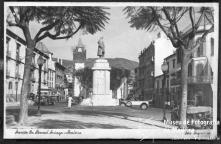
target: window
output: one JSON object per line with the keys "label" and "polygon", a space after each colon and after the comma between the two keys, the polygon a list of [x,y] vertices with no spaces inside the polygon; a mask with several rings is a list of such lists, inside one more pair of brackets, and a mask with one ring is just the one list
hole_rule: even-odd
{"label": "window", "polygon": [[199,76],[203,76],[204,74],[203,68],[203,64],[198,64],[196,68],[196,75]]}
{"label": "window", "polygon": [[214,56],[214,38],[211,38],[211,56]]}
{"label": "window", "polygon": [[173,68],[175,68],[175,61],[177,60],[173,59]]}
{"label": "window", "polygon": [[9,44],[10,38],[8,37],[6,37],[7,48],[7,52],[9,49]]}
{"label": "window", "polygon": [[206,44],[206,43],[205,39],[204,39],[197,51],[197,57],[205,56],[204,55],[204,51]]}
{"label": "window", "polygon": [[18,60],[20,52],[20,46],[22,46],[18,43],[16,43],[16,56],[17,60]]}
{"label": "window", "polygon": [[11,90],[12,88],[12,82],[10,81],[8,85],[8,89]]}
{"label": "window", "polygon": [[15,89],[17,92],[18,86],[18,82],[15,82]]}
{"label": "window", "polygon": [[16,78],[18,78],[19,72],[19,63],[16,63],[16,71],[15,69],[16,74]]}
{"label": "window", "polygon": [[169,62],[167,62],[168,68],[167,72],[169,72]]}
{"label": "window", "polygon": [[191,62],[188,66],[188,76],[192,76],[192,65]]}

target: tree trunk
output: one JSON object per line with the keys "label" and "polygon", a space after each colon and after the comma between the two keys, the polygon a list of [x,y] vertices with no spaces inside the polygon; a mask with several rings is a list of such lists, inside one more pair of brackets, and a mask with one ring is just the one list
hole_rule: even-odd
{"label": "tree trunk", "polygon": [[75,62],[73,63],[73,67],[72,80],[73,78],[72,85],[72,96],[76,96],[74,95],[75,93],[75,74],[76,76],[75,71],[76,73],[75,66]]}
{"label": "tree trunk", "polygon": [[183,54],[181,65],[181,88],[182,92],[181,97],[181,107],[180,114],[181,128],[185,128],[187,127],[186,122],[187,105],[187,95],[188,87],[187,89],[188,83],[188,63],[189,59],[187,54],[184,51]]}
{"label": "tree trunk", "polygon": [[31,66],[32,58],[35,46],[35,42],[32,40],[28,29],[25,29],[24,32],[24,34],[26,38],[26,43],[27,45],[25,59],[24,70],[22,86],[20,100],[20,108],[19,119],[19,123],[20,125],[24,125],[27,119],[28,115],[28,103],[27,98],[30,92],[31,73]]}

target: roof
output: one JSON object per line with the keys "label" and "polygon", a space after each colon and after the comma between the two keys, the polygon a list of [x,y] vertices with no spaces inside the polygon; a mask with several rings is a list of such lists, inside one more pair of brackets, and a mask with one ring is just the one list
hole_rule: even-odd
{"label": "roof", "polygon": [[[11,37],[15,39],[22,44],[26,46],[26,41],[22,38],[13,32],[9,29],[6,29],[6,34]],[[36,48],[34,48],[34,51],[47,58],[49,58],[48,55],[47,55],[43,52],[39,50]]]}
{"label": "roof", "polygon": [[60,69],[65,70],[67,68],[59,63],[60,62],[55,62],[55,66]]}
{"label": "roof", "polygon": [[176,53],[174,53],[165,58],[165,60],[167,60],[172,57],[176,55]]}
{"label": "roof", "polygon": [[49,51],[44,43],[40,42],[39,41],[36,45],[36,48],[42,52],[44,53],[51,54],[53,53]]}
{"label": "roof", "polygon": [[[207,16],[205,16],[199,17],[197,23],[199,23],[199,26],[206,26],[211,24],[210,20],[211,21],[213,21],[213,20],[212,16],[204,14]],[[181,30],[185,36],[187,34],[191,31],[192,26],[191,23],[189,24],[182,30]]]}

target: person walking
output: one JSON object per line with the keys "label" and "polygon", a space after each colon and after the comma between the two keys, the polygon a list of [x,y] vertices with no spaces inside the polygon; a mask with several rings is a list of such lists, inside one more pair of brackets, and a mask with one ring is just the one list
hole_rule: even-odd
{"label": "person walking", "polygon": [[68,108],[71,108],[72,103],[72,99],[73,99],[70,95],[68,98]]}

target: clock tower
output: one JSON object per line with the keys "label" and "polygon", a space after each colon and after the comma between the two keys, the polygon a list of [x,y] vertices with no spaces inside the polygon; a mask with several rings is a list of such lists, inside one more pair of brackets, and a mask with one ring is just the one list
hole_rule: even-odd
{"label": "clock tower", "polygon": [[75,72],[80,69],[84,69],[85,67],[86,56],[86,52],[85,45],[83,44],[81,39],[79,39],[78,43],[73,50],[73,93],[72,91],[73,96],[78,97],[79,97],[81,89],[81,84],[80,82],[75,75]]}

